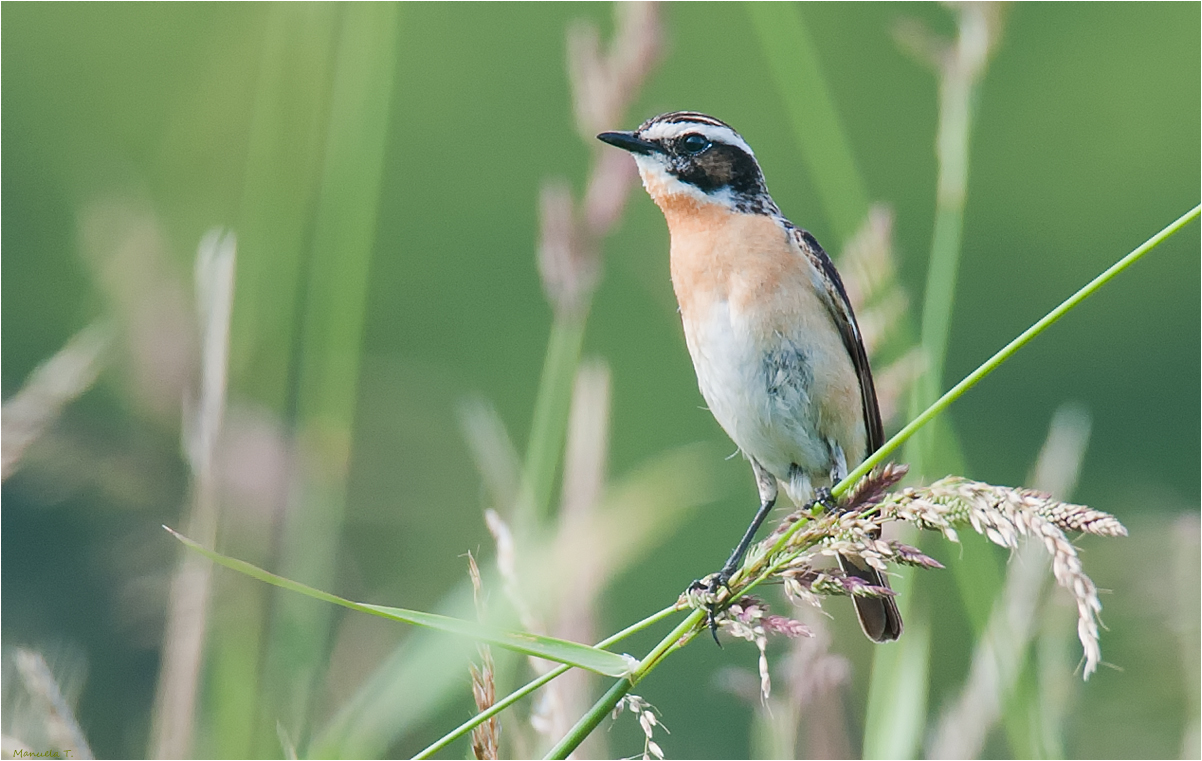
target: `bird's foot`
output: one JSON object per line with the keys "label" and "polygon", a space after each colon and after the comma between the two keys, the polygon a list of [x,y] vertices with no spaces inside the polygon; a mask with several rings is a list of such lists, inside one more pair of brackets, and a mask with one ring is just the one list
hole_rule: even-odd
{"label": "bird's foot", "polygon": [[822,486],[815,490],[815,497],[812,504],[815,513],[820,507],[827,512],[834,512],[838,510],[838,504],[829,487]]}
{"label": "bird's foot", "polygon": [[[721,648],[721,644],[718,638],[718,616],[724,608],[723,603],[730,597],[729,581],[732,575],[726,568],[719,572],[694,581],[686,591],[686,595],[695,606],[706,610],[706,623],[716,644]],[[725,589],[726,595],[722,594]]]}

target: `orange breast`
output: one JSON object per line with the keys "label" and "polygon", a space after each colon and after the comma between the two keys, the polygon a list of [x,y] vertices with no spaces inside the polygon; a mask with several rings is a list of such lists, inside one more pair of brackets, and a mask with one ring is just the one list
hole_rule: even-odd
{"label": "orange breast", "polygon": [[866,447],[859,379],[816,280],[816,274],[807,258],[796,248],[790,233],[776,220],[768,216],[735,213],[720,204],[699,202],[681,195],[656,198],[667,219],[671,235],[671,276],[690,343],[695,341],[694,326],[705,322],[715,305],[723,301],[745,329],[744,338],[763,351],[769,351],[784,337],[803,344],[814,362],[813,400],[818,406],[819,433],[840,443],[852,463],[863,458]]}

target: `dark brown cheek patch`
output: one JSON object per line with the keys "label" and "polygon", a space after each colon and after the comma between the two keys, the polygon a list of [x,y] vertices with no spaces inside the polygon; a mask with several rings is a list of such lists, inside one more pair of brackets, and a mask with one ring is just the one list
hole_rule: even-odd
{"label": "dark brown cheek patch", "polygon": [[730,183],[733,176],[734,163],[731,156],[724,150],[712,150],[699,159],[700,168],[709,179],[710,187],[721,187]]}
{"label": "dark brown cheek patch", "polygon": [[721,190],[729,193],[729,198],[736,212],[758,214],[779,213],[768,194],[758,167],[752,156],[733,146],[721,143],[716,143],[700,155],[693,155],[681,151],[673,154],[670,172],[683,182],[690,184],[709,195]]}

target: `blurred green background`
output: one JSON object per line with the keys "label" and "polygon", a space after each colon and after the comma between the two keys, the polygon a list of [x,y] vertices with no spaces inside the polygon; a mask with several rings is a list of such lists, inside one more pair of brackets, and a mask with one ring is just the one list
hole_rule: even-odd
{"label": "blurred green background", "polygon": [[[3,488],[3,640],[86,661],[77,715],[98,756],[145,755],[169,578],[180,549],[158,526],[182,524],[190,477],[180,449],[180,399],[194,372],[190,272],[198,240],[214,224],[239,234],[230,385],[228,485],[222,507],[251,528],[220,543],[230,553],[279,568],[272,507],[255,501],[288,479],[270,442],[293,425],[348,409],[350,463],[334,529],[331,592],[427,611],[463,582],[465,551],[491,556],[482,489],[455,411],[472,394],[492,402],[521,453],[525,447],[552,316],[536,268],[539,186],[546,177],[565,177],[579,196],[595,148],[576,136],[564,60],[564,29],[584,17],[611,33],[612,9],[602,4],[417,4],[389,7],[365,22],[351,6],[238,4],[5,4],[2,11],[2,387],[5,400],[78,329],[105,315],[118,325],[118,342],[98,385],[72,406]],[[1075,500],[1115,514],[1132,530],[1128,540],[1082,541],[1084,563],[1104,594],[1103,669],[1086,684],[1073,683],[1063,748],[1072,757],[1177,757],[1198,714],[1198,614],[1185,610],[1169,556],[1184,542],[1194,583],[1199,499],[1199,232],[1195,223],[1068,317],[950,410],[971,478],[1007,485],[1024,482],[1057,407],[1072,400],[1088,409],[1094,426]],[[1200,128],[1198,4],[1016,4],[980,90],[946,388],[1080,285],[1199,201]],[[666,230],[660,213],[639,190],[603,250],[603,278],[589,317],[583,352],[608,361],[613,376],[609,471],[617,478],[673,447],[705,441],[716,492],[686,523],[610,584],[597,615],[604,635],[662,606],[721,561],[755,507],[750,472],[701,403],[668,282]],[[800,8],[869,197],[893,207],[901,281],[920,305],[934,216],[936,80],[892,41],[896,21],[913,17],[950,36],[955,24],[943,7],[927,4],[806,4]],[[834,252],[842,245],[822,210],[746,7],[684,3],[662,7],[666,49],[620,129],[670,109],[701,110],[730,122],[754,145],[778,205]],[[751,647],[696,644],[669,661],[641,688],[673,733],[657,739],[671,758],[746,756],[751,709],[714,683],[717,668],[754,665]],[[196,753],[279,755],[270,743],[216,739],[264,731],[230,715],[267,709],[237,665],[271,679],[230,646],[210,655]],[[328,613],[337,621],[334,674],[315,697],[315,727],[324,723],[409,631]],[[971,633],[949,573],[929,581],[934,643],[929,705],[936,712],[962,684],[971,649]],[[364,173],[331,181],[324,169],[342,132],[338,73],[359,65],[386,96],[364,130],[380,140],[358,149]],[[217,574],[213,626],[254,619],[248,638],[265,637],[278,599]],[[407,728],[382,753],[412,754],[469,714],[466,660],[453,702]],[[842,606],[832,603],[837,646],[853,664],[846,712],[861,720],[871,655]],[[628,719],[609,736],[616,755],[636,754],[642,736]],[[307,392],[314,361],[350,385]],[[1006,741],[995,734],[988,753],[1008,756]],[[320,310],[338,327],[322,333]]]}

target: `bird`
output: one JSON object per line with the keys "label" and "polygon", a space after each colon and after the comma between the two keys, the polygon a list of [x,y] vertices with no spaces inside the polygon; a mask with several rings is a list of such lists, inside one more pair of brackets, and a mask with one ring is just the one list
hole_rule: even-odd
{"label": "bird", "polygon": [[[677,111],[653,117],[632,131],[602,131],[597,139],[633,154],[644,187],[665,217],[670,233],[670,274],[700,391],[712,414],[751,465],[761,503],[755,517],[722,570],[711,581],[711,591],[727,585],[782,489],[797,506],[830,501],[830,488],[884,443],[883,427],[866,350],[840,275],[814,236],[788,220],[769,194],[761,168],[748,142],[727,123],[701,112]],[[874,642],[896,641],[903,631],[902,619],[891,591],[880,596],[852,596],[862,631]],[[857,556],[839,555],[842,571],[875,587],[889,589],[884,575]]]}

